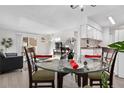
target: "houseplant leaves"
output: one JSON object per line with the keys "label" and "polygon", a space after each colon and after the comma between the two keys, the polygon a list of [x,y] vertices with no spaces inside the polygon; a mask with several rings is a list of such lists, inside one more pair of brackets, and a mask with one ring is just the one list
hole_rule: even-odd
{"label": "houseplant leaves", "polygon": [[108,47],[115,49],[119,52],[124,52],[124,41],[120,41],[118,42],[113,43],[107,46],[110,46]]}

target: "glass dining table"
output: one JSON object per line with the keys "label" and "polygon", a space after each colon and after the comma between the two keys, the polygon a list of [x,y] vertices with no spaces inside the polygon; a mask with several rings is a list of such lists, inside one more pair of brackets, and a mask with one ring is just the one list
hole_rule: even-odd
{"label": "glass dining table", "polygon": [[[79,66],[78,69],[74,70],[76,69],[73,69],[68,61],[69,60],[64,59],[58,60],[60,59],[53,59],[55,60],[50,60],[44,61],[42,60],[37,63],[36,62],[37,67],[47,70],[55,72],[57,72],[57,86],[58,88],[62,88],[63,86],[63,77],[68,74],[70,73],[74,73],[78,76],[83,77],[82,80],[83,84],[82,82],[82,87],[85,87],[83,86],[88,85],[88,73],[98,72],[99,71],[103,71],[107,69],[108,68],[108,64],[103,64],[103,62],[98,61],[100,60],[95,60],[95,61],[91,59],[87,60],[87,65],[84,65],[84,62],[77,62],[78,66]],[[82,81],[78,80],[78,84],[79,88],[81,86],[80,82]]]}

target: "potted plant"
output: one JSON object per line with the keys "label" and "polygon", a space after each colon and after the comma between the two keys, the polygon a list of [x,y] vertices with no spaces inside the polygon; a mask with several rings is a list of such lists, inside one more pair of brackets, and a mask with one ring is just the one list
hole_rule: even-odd
{"label": "potted plant", "polygon": [[108,82],[108,76],[105,72],[104,74],[104,70],[101,74],[102,86],[104,88],[108,88],[109,87]]}

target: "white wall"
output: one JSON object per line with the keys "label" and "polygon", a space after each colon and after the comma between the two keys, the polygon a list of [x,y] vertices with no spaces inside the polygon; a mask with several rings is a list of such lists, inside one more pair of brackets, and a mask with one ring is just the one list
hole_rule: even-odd
{"label": "white wall", "polygon": [[101,26],[92,20],[88,18],[87,23],[88,24],[93,27],[100,31],[102,31],[103,30]]}
{"label": "white wall", "polygon": [[74,30],[70,31],[69,30],[65,31],[62,31],[54,34],[54,38],[59,37],[61,38],[61,41],[65,41],[69,38],[74,37]]}
{"label": "white wall", "polygon": [[110,34],[110,29],[108,28],[103,28],[103,39],[102,46],[103,46],[107,47],[108,43],[109,45],[111,41]]}
{"label": "white wall", "polygon": [[102,33],[103,31],[103,46],[106,46],[114,42],[115,42],[115,33],[114,29],[111,29],[107,27],[105,29],[104,27]]}
{"label": "white wall", "polygon": [[[16,38],[17,40],[15,33],[16,32],[12,32],[8,30],[2,29],[0,29],[0,49],[4,49],[4,52],[18,52],[16,50]],[[1,44],[3,38],[12,38],[13,42],[13,43],[12,47],[8,48],[7,51],[5,51],[4,45],[3,47]]]}
{"label": "white wall", "polygon": [[[124,53],[120,53],[119,51],[117,58],[115,68],[115,74],[119,76],[120,77],[124,78],[124,66],[123,68],[124,64],[124,59],[123,61],[124,57]],[[115,33],[115,42],[120,41],[124,41],[124,29],[120,29],[122,30],[116,30]]]}
{"label": "white wall", "polygon": [[[21,53],[19,52],[22,52],[22,38],[25,37],[33,37],[37,39],[38,43],[37,42],[38,47],[37,45],[38,49],[37,47],[37,53],[40,54],[49,54],[50,53],[49,50],[50,52],[50,47],[51,41],[50,43],[48,38],[48,41],[46,42],[41,42],[41,37],[43,36],[47,37],[44,35],[27,33],[25,31],[25,33],[17,31],[9,30],[11,29],[7,30],[9,29],[4,29],[0,28],[0,43],[4,37],[5,38],[12,38],[13,42],[13,43],[12,47],[8,48],[7,51],[3,51],[6,52],[17,52],[20,56]],[[1,46],[1,42],[0,44],[0,49],[5,49],[3,48],[5,47]],[[49,37],[49,35],[47,36]]]}
{"label": "white wall", "polygon": [[[38,34],[28,33],[21,33],[23,32],[19,33],[22,35],[22,39],[24,37],[28,37],[35,38],[37,41],[37,48],[36,53],[39,54],[49,54],[50,49],[50,45],[51,43],[49,37],[49,35],[41,34],[42,35]],[[46,41],[44,42],[42,42],[41,37],[45,37],[46,39]]]}
{"label": "white wall", "polygon": [[[48,35],[40,35],[38,36],[37,37],[38,42],[37,47],[37,54],[51,54],[53,53],[49,51],[51,51],[51,40],[49,38],[51,36]],[[44,42],[42,42],[41,39],[42,36],[45,37],[43,36],[48,37],[45,39],[48,39]],[[53,48],[52,49],[53,51]]]}

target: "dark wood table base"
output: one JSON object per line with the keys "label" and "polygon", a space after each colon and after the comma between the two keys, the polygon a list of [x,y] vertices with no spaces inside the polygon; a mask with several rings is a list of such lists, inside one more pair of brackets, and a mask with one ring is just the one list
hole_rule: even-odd
{"label": "dark wood table base", "polygon": [[69,73],[65,73],[57,72],[57,88],[62,88],[63,86],[63,77]]}
{"label": "dark wood table base", "polygon": [[[78,78],[77,82],[79,87],[84,87],[86,85],[88,85],[88,73],[83,73],[85,74],[76,74],[77,76],[77,80]],[[57,88],[62,88],[63,86],[63,77],[68,74],[70,73],[65,73],[57,72]],[[81,81],[81,79],[82,79],[82,80]],[[82,85],[83,86],[81,86],[81,85]]]}
{"label": "dark wood table base", "polygon": [[[84,87],[86,85],[88,85],[88,73],[83,73],[85,74],[77,74],[78,78],[78,82],[77,82],[79,87]],[[82,82],[81,80],[82,77]],[[82,83],[82,86],[81,85]]]}
{"label": "dark wood table base", "polygon": [[83,77],[82,81],[83,85],[81,86],[83,87],[87,85],[88,85],[88,73],[83,74],[83,75],[82,79]]}

